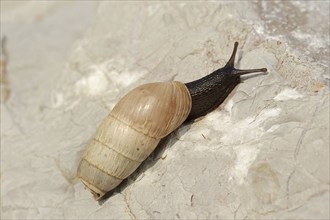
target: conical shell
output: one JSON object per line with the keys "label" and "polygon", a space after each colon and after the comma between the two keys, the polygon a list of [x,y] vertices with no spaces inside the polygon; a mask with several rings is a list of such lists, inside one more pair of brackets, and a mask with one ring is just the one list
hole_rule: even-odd
{"label": "conical shell", "polygon": [[161,139],[170,133],[182,124],[188,116],[191,109],[191,97],[185,85],[179,82],[165,82],[163,83],[151,83],[140,86],[132,90],[119,101],[112,111],[100,125],[94,137],[88,146],[84,154],[81,162],[78,168],[78,176],[86,186],[90,189],[97,200],[107,192],[115,188],[121,181],[129,176],[150,154],[155,148]]}

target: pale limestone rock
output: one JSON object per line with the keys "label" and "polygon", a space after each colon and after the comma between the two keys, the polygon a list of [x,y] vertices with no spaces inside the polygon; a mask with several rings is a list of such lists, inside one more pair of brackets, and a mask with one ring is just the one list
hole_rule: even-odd
{"label": "pale limestone rock", "polygon": [[[58,219],[106,219],[182,218],[186,219],[237,218],[329,219],[329,5],[327,1],[286,1],[279,4],[271,1],[179,2],[59,2],[17,2],[1,1],[1,37],[6,36],[7,64],[6,68],[10,91],[10,96],[5,103],[1,103],[1,218]],[[199,78],[222,66],[229,58],[234,41],[240,42],[237,66],[241,68],[268,67],[269,74],[246,78],[218,109],[194,123],[182,126],[163,141],[156,151],[138,170],[100,206],[74,175],[83,151],[101,121],[124,94],[136,86],[148,82],[174,80],[186,82]]]}

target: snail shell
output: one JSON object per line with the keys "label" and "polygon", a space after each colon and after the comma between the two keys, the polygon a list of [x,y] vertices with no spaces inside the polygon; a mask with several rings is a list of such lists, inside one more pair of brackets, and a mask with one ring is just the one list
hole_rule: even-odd
{"label": "snail shell", "polygon": [[150,154],[155,149],[161,138],[165,137],[183,123],[189,115],[191,108],[191,97],[187,88],[183,83],[177,82],[162,82],[142,85],[134,89],[121,99],[98,128],[94,137],[89,144],[84,154],[78,169],[77,175],[82,181],[92,192],[97,200],[107,192],[115,188],[121,181],[129,176]]}
{"label": "snail shell", "polygon": [[202,78],[185,84],[178,82],[165,82],[145,84],[134,89],[122,98],[98,128],[95,135],[89,144],[78,167],[77,175],[81,180],[91,191],[96,199],[99,200],[107,192],[112,190],[133,172],[150,154],[155,148],[161,139],[170,133],[178,127],[186,120],[192,120],[208,113],[220,105],[240,81],[240,76],[246,74],[258,72],[266,72],[267,68],[241,70],[234,67],[234,61],[238,45],[235,41],[234,49],[230,59],[225,66]]}

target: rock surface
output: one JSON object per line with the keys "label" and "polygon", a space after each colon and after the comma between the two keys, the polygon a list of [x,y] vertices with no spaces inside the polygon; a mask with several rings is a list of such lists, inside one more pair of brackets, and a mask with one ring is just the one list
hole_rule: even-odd
{"label": "rock surface", "polygon": [[[47,2],[21,2],[1,1],[1,36],[3,40],[1,58],[1,92],[6,95],[1,100],[1,219],[156,219],[220,219],[267,218],[296,219],[329,219],[329,5],[328,1],[286,1],[279,4],[271,1],[199,2]],[[84,149],[97,127],[121,96],[136,86],[147,82],[174,80],[186,82],[202,77],[225,64],[231,53],[234,41],[240,42],[236,66],[242,68],[268,67],[268,74],[244,78],[242,82],[219,108],[196,122],[182,126],[163,141],[145,163],[108,198],[101,203],[97,203],[76,177],[76,170]]]}

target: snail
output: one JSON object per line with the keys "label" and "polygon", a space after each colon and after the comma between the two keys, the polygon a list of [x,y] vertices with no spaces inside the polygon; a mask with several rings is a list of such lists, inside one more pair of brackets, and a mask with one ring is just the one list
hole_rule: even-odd
{"label": "snail", "polygon": [[184,121],[190,121],[204,115],[218,107],[240,81],[240,76],[245,74],[259,72],[267,72],[266,68],[242,70],[234,68],[234,63],[238,42],[235,42],[233,51],[231,57],[225,66],[202,78],[185,84],[178,81],[149,83],[144,85],[139,86],[129,92],[116,104],[111,112],[103,121],[98,128],[94,136],[87,147],[80,162],[77,172],[77,176],[92,193],[95,199],[99,200],[103,197],[105,193],[112,190],[137,169],[138,166],[148,157],[158,144],[160,140],[169,134],[181,125]]}

